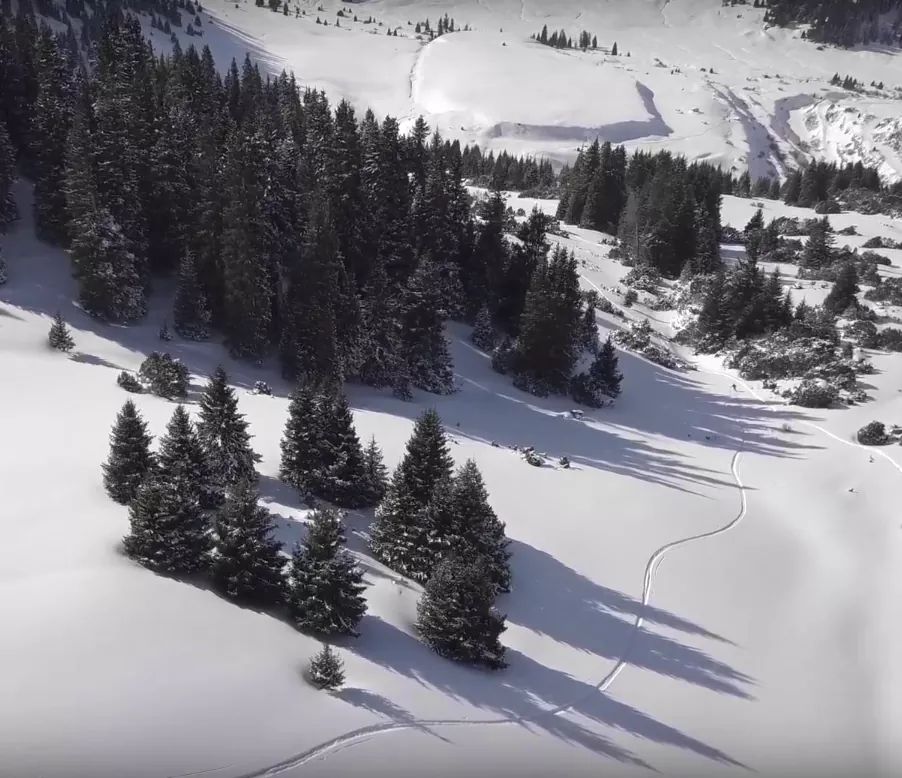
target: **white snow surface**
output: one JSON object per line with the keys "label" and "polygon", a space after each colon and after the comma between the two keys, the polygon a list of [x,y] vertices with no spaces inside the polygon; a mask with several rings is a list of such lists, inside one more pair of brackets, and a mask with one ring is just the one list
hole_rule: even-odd
{"label": "white snow surface", "polygon": [[[897,50],[821,48],[800,38],[801,31],[763,27],[763,10],[746,5],[723,6],[720,0],[452,0],[378,0],[350,3],[339,0],[297,0],[288,16],[258,7],[250,0],[210,0],[203,5],[201,38],[182,36],[182,43],[208,44],[221,65],[249,53],[269,71],[291,70],[304,85],[325,89],[332,100],[347,98],[360,110],[370,107],[379,115],[392,114],[410,124],[419,114],[444,135],[491,150],[542,155],[558,162],[571,161],[580,146],[597,137],[634,148],[668,148],[694,159],[706,159],[738,172],[749,168],[754,177],[779,174],[812,158],[876,164],[890,181],[902,178],[902,56]],[[574,40],[583,28],[598,36],[599,51],[557,51],[528,39],[546,23],[550,31],[565,29]],[[460,28],[471,27],[430,41],[414,32],[416,24],[448,13]],[[883,82],[886,89],[858,93],[829,86],[835,73],[853,76],[863,83]],[[167,36],[152,30],[158,49],[170,46]],[[616,40],[620,57],[607,53]],[[398,29],[398,37],[386,35],[387,29]]]}
{"label": "white snow surface", "polygon": [[[231,604],[209,590],[154,575],[121,555],[128,511],[107,498],[100,479],[109,430],[120,406],[132,396],[158,439],[175,405],[156,397],[127,395],[115,383],[119,369],[136,369],[149,351],[162,347],[156,332],[170,309],[171,290],[157,289],[146,321],[126,328],[98,324],[76,308],[68,256],[34,238],[28,184],[16,187],[23,217],[2,240],[11,278],[0,290],[0,626],[0,775],[4,778],[157,778],[192,775],[241,776],[636,775],[899,775],[902,770],[902,684],[899,603],[902,596],[901,457],[898,447],[866,450],[852,443],[855,430],[873,419],[902,421],[900,358],[874,354],[873,402],[845,410],[809,411],[787,406],[702,359],[697,372],[675,373],[621,352],[625,392],[614,406],[569,419],[570,400],[527,396],[490,369],[487,356],[470,346],[466,326],[449,327],[460,390],[447,398],[418,393],[410,404],[361,387],[349,387],[360,437],[376,436],[394,466],[421,410],[435,406],[447,425],[456,462],[474,457],[512,541],[513,590],[498,603],[507,614],[508,669],[492,674],[437,658],[418,640],[412,627],[419,590],[370,558],[366,544],[371,512],[349,514],[349,542],[366,573],[368,608],[359,639],[337,641],[348,683],[334,695],[315,691],[299,674],[319,643],[274,617]],[[260,455],[262,501],[274,512],[286,549],[303,536],[305,511],[295,493],[275,479],[289,389],[274,367],[232,362],[218,344],[175,340],[165,347],[191,367],[190,412],[205,378],[222,362],[237,389]],[[563,242],[577,253],[585,284],[610,297],[624,272],[597,233],[575,228]],[[77,348],[67,357],[45,345],[51,316],[59,309],[71,325]],[[848,214],[863,234],[902,238],[902,222]],[[752,202],[726,198],[724,219],[740,226],[752,215]],[[549,465],[534,469],[506,446],[531,445],[549,456]],[[637,306],[628,313],[669,334],[669,316]],[[271,382],[274,398],[250,393],[258,378]],[[555,203],[512,199],[513,206],[554,208]],[[770,202],[768,216],[798,211]],[[569,471],[554,465],[563,454],[574,463]],[[601,314],[602,333],[619,322]]]}

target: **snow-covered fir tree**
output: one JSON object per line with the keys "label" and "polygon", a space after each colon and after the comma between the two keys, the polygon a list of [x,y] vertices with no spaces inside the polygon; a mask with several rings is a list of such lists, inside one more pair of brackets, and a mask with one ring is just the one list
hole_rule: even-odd
{"label": "snow-covered fir tree", "polygon": [[397,572],[417,580],[424,580],[430,568],[428,530],[423,513],[436,485],[443,479],[451,479],[453,464],[441,419],[435,410],[430,409],[424,412],[416,422],[413,433],[407,444],[405,456],[394,473],[384,499],[377,510],[372,532],[371,546],[376,557]]}
{"label": "snow-covered fir tree", "polygon": [[204,508],[212,508],[221,504],[222,494],[211,475],[209,464],[195,427],[184,407],[178,404],[167,426],[166,433],[161,440],[157,458],[159,479],[168,484],[175,483],[191,502],[195,501]]}
{"label": "snow-covered fir tree", "polygon": [[498,639],[505,628],[504,619],[493,607],[494,588],[489,575],[481,561],[462,561],[452,557],[440,562],[426,584],[424,592],[418,604],[416,627],[424,641],[439,655],[458,661],[484,665],[492,669],[500,669],[506,665],[504,658],[505,649]]}
{"label": "snow-covered fir tree", "polygon": [[128,505],[133,501],[141,485],[154,473],[154,458],[150,450],[152,438],[147,430],[147,426],[133,402],[129,398],[119,412],[110,435],[110,451],[108,460],[102,465],[104,485],[109,495],[117,502]]}
{"label": "snow-covered fir tree", "polygon": [[340,391],[335,395],[323,393],[318,404],[322,433],[318,472],[314,480],[314,494],[341,507],[356,508],[371,504],[372,496],[365,466],[364,454],[354,426],[353,418],[346,395]]}
{"label": "snow-covered fir tree", "polygon": [[496,334],[492,319],[491,314],[487,306],[483,305],[479,310],[471,337],[473,343],[479,348],[489,353],[495,348]]}
{"label": "snow-covered fir tree", "polygon": [[307,536],[303,544],[296,547],[290,565],[288,588],[288,603],[289,613],[295,625],[300,629],[325,634],[357,634],[356,627],[366,611],[366,601],[362,594],[365,588],[362,573],[345,547],[345,535],[339,515],[334,509],[317,509],[311,514]]}
{"label": "snow-covered fir tree", "polygon": [[404,298],[404,304],[402,337],[411,383],[418,388],[438,394],[447,394],[453,391],[453,379],[452,364],[447,341],[444,334],[442,299],[439,271],[435,263],[429,260],[423,260],[408,283]]}
{"label": "snow-covered fir tree", "polygon": [[281,443],[281,460],[279,474],[280,479],[297,489],[300,493],[312,492],[316,487],[316,479],[321,463],[321,454],[323,447],[323,430],[318,401],[318,394],[310,383],[300,383],[291,396],[286,424]]}
{"label": "snow-covered fir tree", "polygon": [[222,491],[244,480],[255,480],[257,476],[255,465],[260,458],[251,447],[247,421],[238,409],[238,401],[234,389],[228,385],[227,373],[219,366],[205,388],[199,402],[199,417],[197,432],[205,453],[211,479]]}
{"label": "snow-covered fir tree", "polygon": [[571,382],[571,396],[579,403],[592,407],[601,407],[606,399],[613,399],[620,395],[621,389],[622,375],[619,370],[619,361],[610,335],[601,346],[588,370],[577,374]]}
{"label": "snow-covered fir tree", "polygon": [[211,570],[213,581],[218,590],[231,599],[265,605],[274,605],[283,601],[285,590],[283,570],[287,561],[281,553],[281,544],[272,537],[275,528],[269,511],[258,503],[258,493],[253,479],[244,478],[232,487],[214,522],[214,551],[211,562]]}
{"label": "snow-covered fir tree", "polygon": [[48,345],[54,349],[65,352],[71,351],[75,344],[67,325],[59,310],[55,315],[48,334]]}
{"label": "snow-covered fir tree", "polygon": [[363,452],[364,464],[364,482],[367,488],[369,496],[368,504],[375,505],[382,501],[388,488],[388,471],[384,463],[383,453],[373,435]]}
{"label": "snow-covered fir tree", "polygon": [[327,643],[311,660],[307,672],[308,678],[312,684],[318,688],[331,690],[339,687],[344,683],[345,677],[342,660]]}

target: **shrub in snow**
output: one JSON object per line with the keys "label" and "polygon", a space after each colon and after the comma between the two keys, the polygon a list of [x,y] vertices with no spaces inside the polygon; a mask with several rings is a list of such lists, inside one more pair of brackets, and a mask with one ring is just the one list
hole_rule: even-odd
{"label": "shrub in snow", "polygon": [[866,348],[873,348],[878,346],[878,335],[876,326],[872,322],[860,319],[851,322],[843,331],[844,337],[861,347]]}
{"label": "shrub in snow", "polygon": [[839,214],[841,211],[840,205],[834,200],[824,200],[817,203],[815,207],[815,212],[822,215],[827,214]]}
{"label": "shrub in snow", "polygon": [[902,329],[893,327],[889,327],[880,331],[877,336],[876,343],[876,347],[885,349],[889,351],[902,352]]}
{"label": "shrub in snow", "polygon": [[54,317],[48,336],[48,343],[51,348],[65,352],[70,351],[75,345],[74,341],[64,320],[58,311]]}
{"label": "shrub in snow", "polygon": [[471,338],[474,345],[483,350],[490,353],[494,348],[496,335],[489,310],[487,306],[483,306],[480,310],[477,316]]}
{"label": "shrub in snow", "polygon": [[739,244],[744,245],[746,237],[744,232],[741,231],[730,225],[724,225],[721,230],[721,239],[722,243],[733,244]]}
{"label": "shrub in snow", "polygon": [[654,294],[657,290],[661,283],[661,274],[654,268],[649,266],[633,267],[623,279],[622,283],[627,286]]}
{"label": "shrub in snow", "polygon": [[127,371],[124,370],[120,372],[117,378],[117,384],[122,388],[131,393],[143,393],[143,386],[134,375]]}
{"label": "shrub in snow", "polygon": [[638,294],[636,290],[632,288],[628,288],[624,296],[624,301],[623,303],[625,307],[631,307],[634,303],[638,301]]}
{"label": "shrub in snow", "polygon": [[884,445],[890,442],[890,439],[886,432],[885,425],[881,422],[877,421],[873,421],[860,429],[857,434],[858,442],[864,445]]}
{"label": "shrub in snow", "polygon": [[188,370],[179,360],[174,359],[167,353],[152,352],[144,361],[139,369],[139,376],[153,394],[169,399],[187,396],[188,378]]}
{"label": "shrub in snow", "polygon": [[870,262],[882,266],[890,266],[892,263],[889,258],[873,251],[864,251],[859,255],[862,262]]}
{"label": "shrub in snow", "polygon": [[504,375],[508,374],[511,370],[516,353],[515,344],[507,337],[502,343],[497,346],[492,353],[492,367],[495,371]]}
{"label": "shrub in snow", "polygon": [[345,679],[342,660],[327,644],[310,662],[307,671],[307,677],[311,684],[318,688],[331,690],[337,688],[343,684]]}
{"label": "shrub in snow", "polygon": [[794,404],[810,408],[829,408],[838,400],[839,392],[835,386],[823,381],[805,380],[789,392],[789,400]]}
{"label": "shrub in snow", "polygon": [[875,288],[867,291],[864,296],[866,300],[873,301],[884,302],[896,306],[902,306],[902,278],[888,278],[882,280]]}

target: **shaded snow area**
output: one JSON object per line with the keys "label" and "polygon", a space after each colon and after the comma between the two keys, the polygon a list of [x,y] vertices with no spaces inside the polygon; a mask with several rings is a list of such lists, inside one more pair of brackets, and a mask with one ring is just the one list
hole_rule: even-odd
{"label": "shaded snow area", "polygon": [[[747,5],[723,5],[721,0],[474,0],[375,0],[350,4],[341,0],[298,0],[287,16],[257,6],[252,0],[211,0],[203,5],[201,37],[182,36],[182,43],[209,44],[221,66],[248,53],[270,71],[292,70],[302,84],[326,90],[333,102],[347,97],[359,108],[371,107],[378,115],[390,114],[410,122],[421,114],[444,135],[491,150],[545,155],[559,162],[572,161],[578,146],[597,137],[631,147],[668,148],[694,159],[706,159],[738,172],[750,167],[753,177],[778,174],[813,157],[877,165],[891,181],[902,177],[901,101],[902,57],[892,50],[819,47],[800,38],[801,31],[763,27],[764,10]],[[556,50],[529,39],[546,24],[550,33],[563,28],[575,42],[583,29],[598,37],[598,51]],[[444,13],[454,18],[457,31],[432,40],[415,33],[415,24],[429,19],[433,30]],[[837,73],[865,84],[864,92],[837,89],[828,82]],[[170,46],[167,35],[148,28],[159,49]],[[868,87],[871,82],[884,84],[882,91]],[[620,55],[609,54],[616,41]]]}
{"label": "shaded snow area", "polygon": [[[726,373],[709,357],[694,372],[674,373],[623,351],[624,393],[614,406],[570,419],[571,400],[527,396],[490,369],[488,356],[470,345],[467,326],[449,325],[459,391],[447,398],[418,393],[407,403],[359,386],[348,388],[360,437],[376,436],[393,467],[421,410],[435,406],[448,427],[455,461],[476,460],[511,540],[513,590],[498,601],[507,618],[508,669],[495,673],[459,666],[433,654],[418,640],[412,626],[420,589],[375,562],[366,550],[371,512],[348,514],[349,545],[365,572],[369,610],[357,638],[337,642],[348,680],[335,694],[314,690],[299,673],[320,643],[271,616],[231,604],[210,591],[155,575],[122,556],[128,511],[105,495],[100,470],[116,411],[132,396],[158,439],[174,405],[153,395],[128,395],[115,384],[120,369],[134,370],[152,349],[172,298],[157,288],[144,323],[129,327],[103,326],[77,309],[68,256],[35,240],[27,184],[16,189],[22,217],[2,240],[11,278],[0,290],[0,495],[0,774],[6,778],[156,778],[204,774],[227,778],[373,775],[418,778],[435,775],[549,776],[898,775],[902,772],[902,626],[902,529],[898,509],[902,458],[897,447],[865,450],[852,442],[855,431],[870,420],[902,421],[900,358],[875,355],[871,403],[846,410],[810,411],[789,407]],[[304,535],[305,509],[295,493],[275,479],[289,388],[273,368],[230,361],[220,344],[175,340],[166,347],[192,371],[188,408],[196,418],[198,390],[221,361],[230,375],[260,454],[261,493],[287,549]],[[585,286],[609,294],[624,273],[599,233],[575,229],[562,241],[577,253]],[[47,348],[47,330],[57,309],[68,319],[77,346],[69,356]],[[902,221],[850,215],[865,236],[902,237]],[[573,466],[531,468],[508,445],[532,445],[553,463],[566,454]],[[626,315],[668,335],[668,315],[636,305]],[[751,202],[726,198],[724,221],[742,225],[752,214]],[[261,378],[273,385],[273,398],[250,393]],[[599,313],[602,336],[623,322]],[[510,205],[530,209],[535,202],[511,199]]]}

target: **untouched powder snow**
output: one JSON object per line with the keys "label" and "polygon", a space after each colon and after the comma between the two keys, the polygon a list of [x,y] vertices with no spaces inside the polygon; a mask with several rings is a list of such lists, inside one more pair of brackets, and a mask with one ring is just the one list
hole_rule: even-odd
{"label": "untouched powder snow", "polygon": [[[601,0],[590,3],[568,0],[376,0],[351,4],[340,0],[299,0],[288,16],[258,7],[250,0],[210,0],[204,6],[201,38],[182,37],[182,45],[208,43],[221,66],[248,53],[270,71],[292,70],[302,84],[325,89],[333,102],[346,97],[360,110],[370,107],[379,115],[391,114],[409,123],[420,114],[443,135],[492,150],[543,155],[559,162],[572,160],[579,146],[597,137],[633,147],[667,148],[693,159],[706,159],[736,171],[751,169],[753,176],[776,175],[814,157],[878,165],[890,181],[902,178],[902,156],[898,120],[902,105],[902,56],[892,50],[819,47],[800,38],[800,31],[763,27],[763,10],[747,5],[723,5],[721,0]],[[598,51],[555,50],[530,40],[545,24],[550,32],[563,29],[575,40],[583,28],[598,37]],[[433,30],[444,13],[454,18],[458,31],[431,42],[415,33],[415,23],[430,20]],[[837,89],[828,82],[837,73],[865,83],[884,82],[886,89],[859,93]],[[167,35],[148,29],[160,50],[170,46]],[[816,116],[804,110],[819,102]],[[609,55],[616,41],[620,56]],[[849,142],[856,132],[864,142]],[[295,7],[306,12],[295,19]]]}
{"label": "untouched powder snow", "polygon": [[[448,428],[455,460],[476,459],[512,542],[513,591],[502,598],[510,667],[498,674],[462,667],[437,657],[417,640],[412,625],[420,589],[372,560],[365,544],[371,512],[348,514],[349,544],[365,570],[369,608],[359,639],[338,641],[348,683],[333,695],[313,690],[299,672],[320,644],[276,618],[228,603],[209,590],[160,577],[132,563],[119,551],[128,512],[105,496],[100,473],[115,412],[132,396],[158,439],[175,405],[156,397],[123,393],[114,379],[161,345],[156,332],[169,311],[169,290],[158,289],[145,322],[128,328],[97,324],[75,306],[68,256],[34,239],[27,184],[16,192],[23,217],[2,240],[11,278],[0,290],[0,407],[4,408],[0,454],[0,625],[0,775],[12,778],[102,778],[207,775],[239,777],[456,774],[499,775],[786,775],[803,760],[802,774],[891,776],[902,771],[898,604],[902,595],[902,531],[896,505],[902,478],[900,449],[866,450],[852,443],[855,430],[872,419],[902,420],[899,357],[877,356],[871,403],[843,410],[812,411],[786,406],[702,359],[697,372],[674,373],[623,351],[624,394],[614,406],[572,420],[567,398],[536,398],[514,389],[468,341],[468,327],[449,326],[459,391],[448,398],[418,393],[409,404],[365,388],[349,387],[358,433],[377,437],[393,467],[421,409],[435,406]],[[262,501],[275,513],[286,549],[303,536],[305,512],[296,494],[275,479],[289,388],[274,369],[230,361],[221,346],[174,340],[165,347],[191,367],[190,413],[206,377],[223,362],[249,421],[260,463]],[[575,228],[562,241],[576,252],[585,284],[609,295],[626,269],[610,260],[601,234]],[[77,347],[67,356],[46,348],[50,317],[59,309],[71,325]],[[863,235],[901,236],[902,222],[848,214]],[[726,198],[724,220],[742,225],[752,214],[752,202]],[[507,446],[531,445],[548,454],[550,465],[533,469]],[[627,313],[668,334],[668,315],[636,306]],[[258,378],[274,386],[274,398],[249,393]],[[552,201],[510,200],[513,207],[556,207]],[[564,454],[574,463],[569,471],[551,464]],[[600,314],[602,333],[620,324]],[[772,202],[768,210],[796,213]]]}

